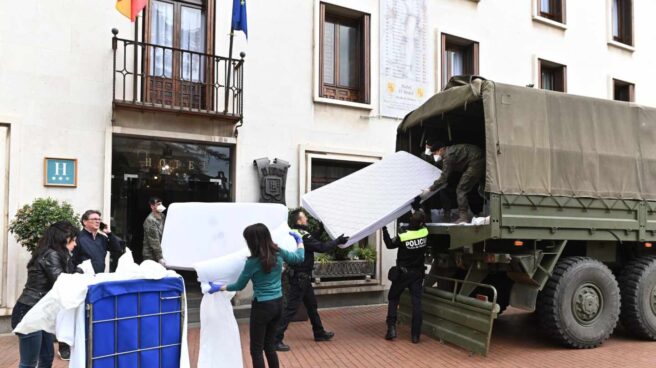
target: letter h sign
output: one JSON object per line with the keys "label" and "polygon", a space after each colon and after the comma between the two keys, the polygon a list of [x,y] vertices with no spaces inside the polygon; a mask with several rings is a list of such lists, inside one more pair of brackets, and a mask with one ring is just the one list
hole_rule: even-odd
{"label": "letter h sign", "polygon": [[77,159],[52,158],[46,157],[44,160],[44,186],[76,187],[77,187]]}

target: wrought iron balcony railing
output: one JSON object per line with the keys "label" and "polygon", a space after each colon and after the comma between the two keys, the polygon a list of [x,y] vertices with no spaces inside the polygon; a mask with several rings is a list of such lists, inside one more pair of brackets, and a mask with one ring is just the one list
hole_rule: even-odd
{"label": "wrought iron balcony railing", "polygon": [[118,38],[118,30],[113,29],[112,47],[113,51],[113,96],[114,106],[129,108],[163,110],[219,117],[239,122],[243,115],[243,70],[245,53],[241,52],[240,59],[231,59],[215,55]]}

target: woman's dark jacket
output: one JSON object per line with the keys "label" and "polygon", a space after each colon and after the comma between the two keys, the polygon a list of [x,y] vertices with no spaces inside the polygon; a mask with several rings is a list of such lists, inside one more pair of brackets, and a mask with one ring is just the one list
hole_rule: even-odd
{"label": "woman's dark jacket", "polygon": [[28,278],[24,289],[17,302],[30,306],[35,305],[53,286],[56,280],[61,273],[75,273],[75,267],[68,252],[59,252],[49,248],[42,252],[32,264],[28,266]]}

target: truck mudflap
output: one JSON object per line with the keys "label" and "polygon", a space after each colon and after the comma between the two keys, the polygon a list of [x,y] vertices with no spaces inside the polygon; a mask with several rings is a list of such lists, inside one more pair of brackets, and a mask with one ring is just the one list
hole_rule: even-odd
{"label": "truck mudflap", "polygon": [[[428,275],[426,283],[424,290],[422,301],[422,311],[423,317],[422,332],[434,338],[451,343],[465,349],[471,353],[486,356],[489,350],[492,329],[494,321],[497,317],[500,309],[496,303],[497,295],[496,289],[491,285],[454,279],[440,276]],[[472,284],[478,288],[492,289],[493,300],[483,300],[466,296],[458,295],[457,290],[464,284]],[[407,290],[401,297],[399,313],[399,320],[403,323],[409,324],[411,320],[411,300]],[[453,287],[451,291],[442,290],[432,286],[440,282],[452,283]]]}

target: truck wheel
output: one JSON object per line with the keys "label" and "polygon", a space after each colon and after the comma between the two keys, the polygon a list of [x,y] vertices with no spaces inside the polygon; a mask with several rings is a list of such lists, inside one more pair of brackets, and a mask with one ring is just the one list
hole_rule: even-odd
{"label": "truck wheel", "polygon": [[601,262],[585,257],[568,257],[559,261],[546,285],[538,297],[538,314],[542,327],[546,333],[559,342],[567,346],[575,348],[593,348],[598,346],[609,337],[615,328],[619,318],[620,306],[620,291],[616,280],[611,271]]}
{"label": "truck wheel", "polygon": [[642,257],[633,260],[627,264],[620,274],[619,280],[622,299],[622,305],[620,318],[623,325],[631,333],[639,338],[651,340],[656,340],[656,257]]}

